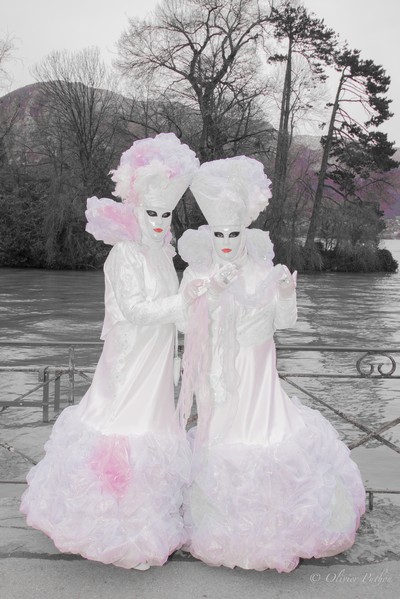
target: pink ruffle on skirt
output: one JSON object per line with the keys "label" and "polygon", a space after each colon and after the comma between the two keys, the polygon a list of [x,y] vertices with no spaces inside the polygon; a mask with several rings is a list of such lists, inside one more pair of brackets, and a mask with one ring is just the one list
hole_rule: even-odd
{"label": "pink ruffle on skirt", "polygon": [[358,466],[351,459],[349,450],[339,438],[336,430],[319,412],[301,404],[297,398],[291,398],[306,427],[291,435],[283,442],[268,446],[244,444],[219,444],[202,448],[195,462],[199,465],[185,499],[185,518],[189,539],[187,549],[197,558],[210,565],[262,570],[273,568],[280,572],[290,572],[297,566],[300,558],[318,558],[335,555],[348,549],[353,545],[360,518],[365,511],[365,492]]}
{"label": "pink ruffle on skirt", "polygon": [[80,554],[86,558],[127,568],[135,567],[139,563],[146,562],[150,565],[163,565],[171,553],[183,545],[186,539],[181,512],[183,488],[187,483],[190,470],[190,452],[186,440],[150,434],[125,436],[115,435],[107,436],[90,427],[79,418],[79,406],[73,406],[64,410],[55,424],[49,441],[45,445],[46,455],[29,473],[27,479],[29,485],[22,498],[21,510],[27,517],[27,524],[42,531],[50,537],[61,552]]}

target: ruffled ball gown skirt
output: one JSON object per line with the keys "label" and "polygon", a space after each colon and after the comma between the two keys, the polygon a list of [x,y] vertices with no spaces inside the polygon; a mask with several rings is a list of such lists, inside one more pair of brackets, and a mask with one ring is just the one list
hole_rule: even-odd
{"label": "ruffled ball gown skirt", "polygon": [[57,419],[45,448],[46,455],[29,473],[27,479],[29,485],[22,498],[21,507],[29,525],[46,533],[61,552],[82,554],[86,558],[129,568],[139,564],[162,565],[173,551],[182,546],[186,539],[181,510],[184,486],[188,483],[191,456],[187,441],[178,426],[173,398],[172,362],[173,344],[172,324],[158,327],[135,327],[125,322],[118,325],[107,336],[91,387],[79,405],[66,408]]}
{"label": "ruffled ball gown skirt", "polygon": [[240,377],[237,406],[228,400],[215,404],[209,423],[202,422],[202,408],[200,396],[198,430],[208,428],[206,442],[196,441],[191,484],[185,496],[185,520],[189,538],[187,549],[196,557],[211,565],[261,570],[273,568],[281,572],[289,572],[297,566],[300,558],[318,558],[335,555],[353,546],[361,515],[365,512],[365,491],[358,467],[350,457],[349,449],[340,440],[337,432],[319,411],[305,407],[295,396],[290,400],[281,387],[275,365],[275,346],[272,339],[258,346],[241,347],[235,364]]}

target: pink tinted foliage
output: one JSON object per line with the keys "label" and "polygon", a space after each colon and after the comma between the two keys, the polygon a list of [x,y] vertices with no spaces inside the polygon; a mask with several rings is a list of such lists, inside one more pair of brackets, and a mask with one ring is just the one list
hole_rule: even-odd
{"label": "pink tinted foliage", "polygon": [[[355,188],[354,195],[363,202],[378,202],[380,209],[384,211],[385,217],[400,216],[400,168],[396,168],[386,172],[371,172],[367,178],[356,175],[354,180]],[[301,146],[297,149],[290,167],[289,186],[292,193],[298,190],[308,190],[312,206],[318,182],[318,171],[320,167],[321,151]],[[327,176],[325,183],[324,197],[333,201],[338,204],[343,203],[343,194],[334,181]],[[399,154],[394,157],[399,160]]]}

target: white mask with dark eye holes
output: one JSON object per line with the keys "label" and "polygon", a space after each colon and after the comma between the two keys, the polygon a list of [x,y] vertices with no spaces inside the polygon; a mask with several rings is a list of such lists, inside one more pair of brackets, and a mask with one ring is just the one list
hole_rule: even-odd
{"label": "white mask with dark eye holes", "polygon": [[146,236],[151,240],[159,243],[163,243],[165,237],[170,230],[172,215],[172,211],[159,207],[149,207],[143,206],[142,218]]}
{"label": "white mask with dark eye holes", "polygon": [[218,257],[228,262],[233,261],[237,258],[241,251],[243,246],[243,228],[239,224],[234,226],[216,226],[212,227],[213,243],[214,249]]}

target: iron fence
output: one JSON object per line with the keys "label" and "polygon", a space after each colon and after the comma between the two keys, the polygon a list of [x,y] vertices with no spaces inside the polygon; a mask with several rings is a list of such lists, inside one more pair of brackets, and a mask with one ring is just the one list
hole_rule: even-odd
{"label": "iron fence", "polygon": [[[381,435],[400,423],[400,416],[374,429],[315,395],[299,383],[298,379],[310,378],[317,379],[382,379],[398,380],[396,355],[400,353],[400,348],[370,347],[366,348],[354,347],[341,347],[306,345],[281,345],[276,346],[278,357],[281,352],[297,352],[340,353],[355,354],[354,373],[322,372],[286,372],[279,369],[279,377],[295,389],[299,390],[315,403],[322,405],[347,422],[351,424],[363,433],[361,437],[348,445],[349,450],[364,444],[373,438],[400,455],[400,447]],[[0,366],[0,372],[25,373],[37,373],[38,383],[28,391],[11,400],[0,399],[0,406],[4,409],[11,407],[41,407],[43,422],[49,422],[51,405],[56,415],[62,408],[61,401],[61,377],[67,378],[67,395],[65,406],[73,405],[76,399],[75,388],[77,379],[90,384],[91,380],[90,376],[95,370],[94,366],[77,366],[75,350],[83,348],[102,348],[102,342],[38,342],[0,341],[0,347],[64,347],[68,353],[68,365],[60,366]],[[392,489],[367,489],[369,507],[372,511],[374,494],[400,494],[400,490]],[[40,400],[32,400],[30,396],[41,389],[43,394]],[[0,481],[4,484],[18,484],[24,481],[5,481]],[[10,451],[18,451],[1,442],[1,445]],[[183,347],[179,345],[179,351],[183,352]]]}

